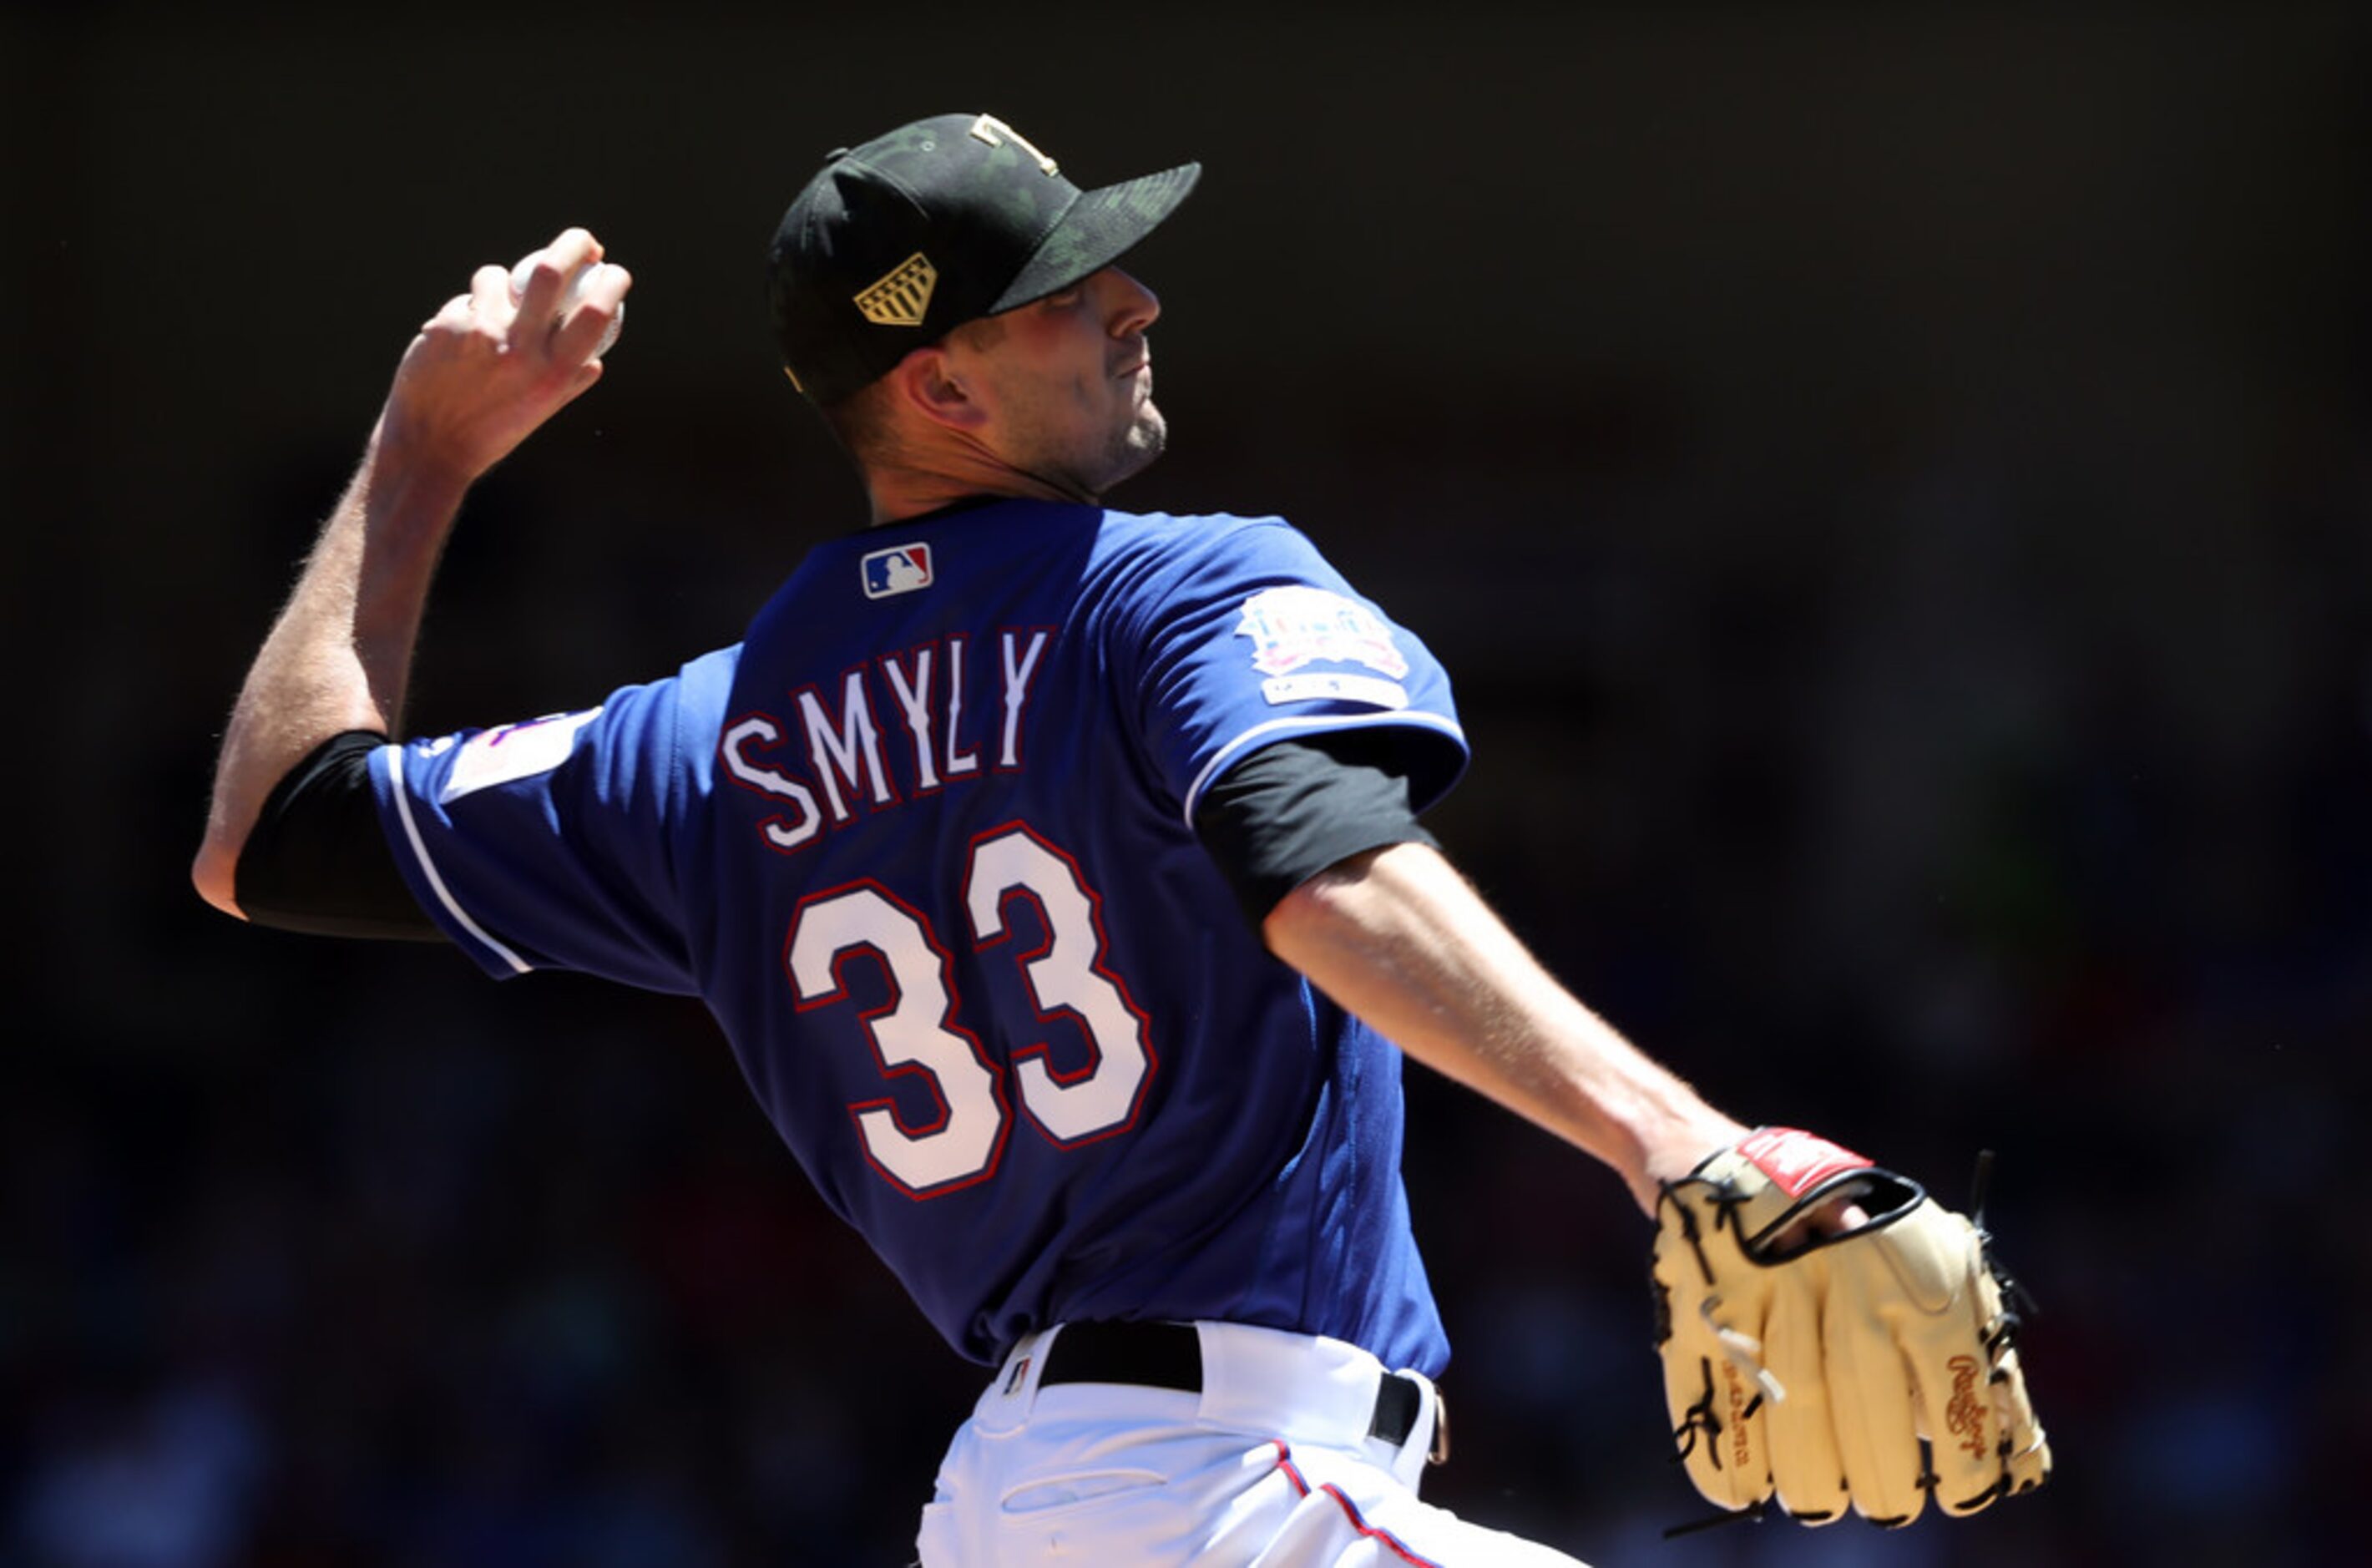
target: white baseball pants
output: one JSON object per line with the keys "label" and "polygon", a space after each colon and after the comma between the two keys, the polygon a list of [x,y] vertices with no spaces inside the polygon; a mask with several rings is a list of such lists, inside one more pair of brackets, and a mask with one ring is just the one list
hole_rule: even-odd
{"label": "white baseball pants", "polygon": [[1581,1568],[1576,1560],[1418,1501],[1417,1487],[1440,1411],[1429,1382],[1414,1425],[1398,1445],[1369,1434],[1384,1369],[1371,1354],[1343,1342],[1231,1324],[1200,1323],[1201,1392],[1102,1382],[1040,1384],[1058,1327],[1017,1345],[948,1447],[918,1535],[921,1568],[1007,1568],[1069,1563],[1089,1568]]}

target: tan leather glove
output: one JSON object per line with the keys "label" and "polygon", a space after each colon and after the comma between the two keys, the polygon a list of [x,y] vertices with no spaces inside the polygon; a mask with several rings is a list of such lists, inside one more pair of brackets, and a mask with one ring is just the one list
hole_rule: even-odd
{"label": "tan leather glove", "polygon": [[[1667,1400],[1681,1458],[1697,1490],[1725,1510],[1754,1509],[1771,1500],[1807,1525],[1840,1518],[1846,1504],[1879,1525],[1905,1525],[1921,1514],[1928,1493],[1956,1516],[2042,1484],[2051,1460],[2012,1342],[2017,1323],[1982,1232],[1965,1217],[1937,1206],[1919,1186],[1829,1142],[1794,1129],[1764,1128],[1712,1156],[1663,1191],[1652,1261]],[[1832,1214],[1849,1201],[1868,1218],[1841,1229]]]}

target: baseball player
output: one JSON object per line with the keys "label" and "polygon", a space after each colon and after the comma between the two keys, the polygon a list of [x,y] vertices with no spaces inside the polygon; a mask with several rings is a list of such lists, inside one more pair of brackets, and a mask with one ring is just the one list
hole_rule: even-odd
{"label": "baseball player", "polygon": [[769,253],[773,326],[790,378],[843,439],[868,487],[873,526],[813,550],[734,644],[581,710],[482,731],[397,741],[407,669],[434,563],[471,483],[604,372],[599,354],[632,280],[574,228],[517,268],[483,267],[409,345],[355,478],[252,668],[227,733],[195,883],[213,904],[253,921],[341,935],[445,937],[497,977],[563,967],[705,1000],[767,1114],[830,1207],[862,1233],[953,1348],[988,1371],[920,1522],[923,1563],[1564,1563],[1571,1560],[1421,1503],[1418,1480],[1445,1436],[1436,1383],[1449,1355],[1401,1189],[1401,1052],[1453,1075],[1608,1163],[1651,1214],[1664,1188],[1748,1133],[1632,1047],[1545,973],[1461,879],[1416,820],[1466,764],[1448,678],[1424,645],[1279,518],[1122,514],[1100,499],[1163,449],[1148,345],[1158,301],[1117,262],[1190,194],[1196,164],[1087,191],[1003,121],[968,113],[922,120],[831,157],[787,209]]}

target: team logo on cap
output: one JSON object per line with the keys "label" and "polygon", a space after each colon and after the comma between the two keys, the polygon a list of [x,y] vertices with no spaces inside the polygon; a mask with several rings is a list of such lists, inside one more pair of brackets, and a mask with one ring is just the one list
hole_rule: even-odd
{"label": "team logo on cap", "polygon": [[865,597],[877,599],[928,587],[934,579],[930,546],[920,542],[872,552],[861,558],[861,577]]}
{"label": "team logo on cap", "polygon": [[923,252],[917,251],[880,278],[853,296],[856,308],[868,321],[883,326],[919,327],[924,321],[939,273]]}

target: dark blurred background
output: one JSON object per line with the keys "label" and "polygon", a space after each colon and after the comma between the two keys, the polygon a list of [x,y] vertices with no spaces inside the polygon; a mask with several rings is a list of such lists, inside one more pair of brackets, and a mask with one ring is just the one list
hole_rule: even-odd
{"label": "dark blurred background", "polygon": [[994,110],[1093,183],[1200,157],[1203,188],[1133,264],[1165,298],[1156,339],[1173,453],[1115,500],[1145,508],[1284,512],[1443,655],[1477,761],[1431,825],[1578,992],[1742,1117],[1812,1125],[1963,1201],[1975,1151],[1999,1151],[1992,1218],[2042,1307],[2027,1358],[2061,1464],[2052,1489],[1970,1522],[1657,1534],[1703,1511],[1663,1451],[1638,1215],[1590,1162],[1413,1071],[1409,1186],[1454,1338],[1458,1453],[1428,1494],[1600,1564],[2361,1562],[2349,1484],[2372,1373],[2367,1252],[2343,1150],[2372,1013],[2372,338],[2365,235],[2372,29],[2343,7],[1450,6],[821,5],[261,9],[16,3],[0,11],[0,391],[6,394],[6,633],[20,708],[8,776],[15,997],[0,1106],[0,1562],[75,1568],[903,1562],[937,1452],[977,1387],[778,1148],[698,1010],[561,976],[495,986],[448,949],[348,946],[242,928],[203,909],[185,883],[219,723],[411,331],[471,270],[586,223],[639,280],[608,379],[480,487],[448,558],[414,690],[421,733],[551,712],[729,640],[805,546],[862,520],[856,487],[774,366],[760,302],[762,246],[823,152],[925,112]]}

